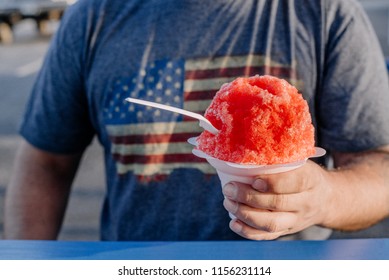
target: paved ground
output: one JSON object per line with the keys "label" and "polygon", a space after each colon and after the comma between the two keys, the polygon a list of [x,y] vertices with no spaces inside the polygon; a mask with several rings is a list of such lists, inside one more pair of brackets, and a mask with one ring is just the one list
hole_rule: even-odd
{"label": "paved ground", "polygon": [[[38,36],[31,23],[27,21],[16,27],[16,42],[10,46],[0,46],[0,169],[0,237],[2,232],[3,207],[5,187],[8,184],[16,148],[20,139],[17,135],[17,127],[32,83],[40,66],[44,54],[47,48],[49,38],[43,38]],[[95,142],[86,153],[74,185],[60,239],[65,240],[97,240],[100,210],[104,191],[104,180],[101,150]],[[388,11],[384,9],[377,9],[373,7],[368,13],[380,39],[385,55],[389,57],[389,26]],[[337,233],[333,236],[337,238],[352,237],[370,237],[389,236],[389,221],[385,221],[369,230],[351,234]],[[361,2],[372,3],[370,0],[366,0]]]}

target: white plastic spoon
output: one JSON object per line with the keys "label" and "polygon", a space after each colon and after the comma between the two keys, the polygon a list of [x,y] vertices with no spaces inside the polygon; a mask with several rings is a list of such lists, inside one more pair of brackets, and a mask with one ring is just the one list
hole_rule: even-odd
{"label": "white plastic spoon", "polygon": [[149,101],[142,100],[133,98],[126,98],[125,101],[130,102],[147,106],[149,106],[169,111],[177,113],[191,117],[196,119],[199,120],[199,125],[205,129],[215,135],[219,132],[210,122],[209,120],[208,120],[203,116],[197,113],[192,112],[190,111],[175,107],[162,104]]}

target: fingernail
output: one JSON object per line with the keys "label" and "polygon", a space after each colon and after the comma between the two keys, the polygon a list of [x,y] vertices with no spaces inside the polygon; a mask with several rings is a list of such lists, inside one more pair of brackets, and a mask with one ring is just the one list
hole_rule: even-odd
{"label": "fingernail", "polygon": [[222,191],[224,195],[225,196],[229,198],[235,198],[236,196],[237,191],[236,186],[230,183],[228,183],[223,187]]}
{"label": "fingernail", "polygon": [[235,220],[233,220],[230,222],[230,226],[231,230],[237,233],[241,232],[242,230],[242,225]]}
{"label": "fingernail", "polygon": [[256,179],[253,184],[253,188],[261,192],[266,192],[268,189],[267,183],[264,180],[260,179]]}
{"label": "fingernail", "polygon": [[227,198],[225,200],[224,198],[223,205],[227,211],[228,211],[232,214],[235,214],[237,212],[238,208],[238,204],[234,202]]}

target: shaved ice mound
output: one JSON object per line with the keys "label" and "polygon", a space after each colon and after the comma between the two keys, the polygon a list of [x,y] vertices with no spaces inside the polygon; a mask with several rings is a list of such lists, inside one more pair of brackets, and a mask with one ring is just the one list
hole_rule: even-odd
{"label": "shaved ice mound", "polygon": [[306,159],[315,154],[314,139],[314,129],[309,111],[308,105],[296,88],[291,85],[286,81],[272,76],[256,76],[236,79],[230,83],[224,84],[216,94],[212,102],[206,111],[205,116],[219,131],[216,136],[206,130],[197,138],[198,149],[215,158],[225,161],[244,164],[268,165],[275,164],[283,164]]}

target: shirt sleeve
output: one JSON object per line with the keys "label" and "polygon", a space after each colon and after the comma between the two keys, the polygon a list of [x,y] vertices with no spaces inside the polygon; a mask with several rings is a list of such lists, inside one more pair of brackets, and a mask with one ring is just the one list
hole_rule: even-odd
{"label": "shirt sleeve", "polygon": [[52,40],[41,69],[33,86],[32,90],[20,128],[21,135],[30,143],[36,147],[49,152],[68,154],[82,151],[92,141],[94,130],[89,117],[88,103],[84,86],[84,53],[86,37],[83,20],[87,16],[81,14],[77,7],[71,7],[64,16],[60,26]]}
{"label": "shirt sleeve", "polygon": [[333,1],[338,3],[336,7],[332,6],[326,11],[324,37],[325,44],[324,49],[324,68],[321,84],[321,89],[317,97],[319,124],[319,132],[322,146],[327,149],[345,152],[356,152],[375,148],[389,143],[389,82],[384,57],[375,33],[366,15],[360,5],[352,1]]}

